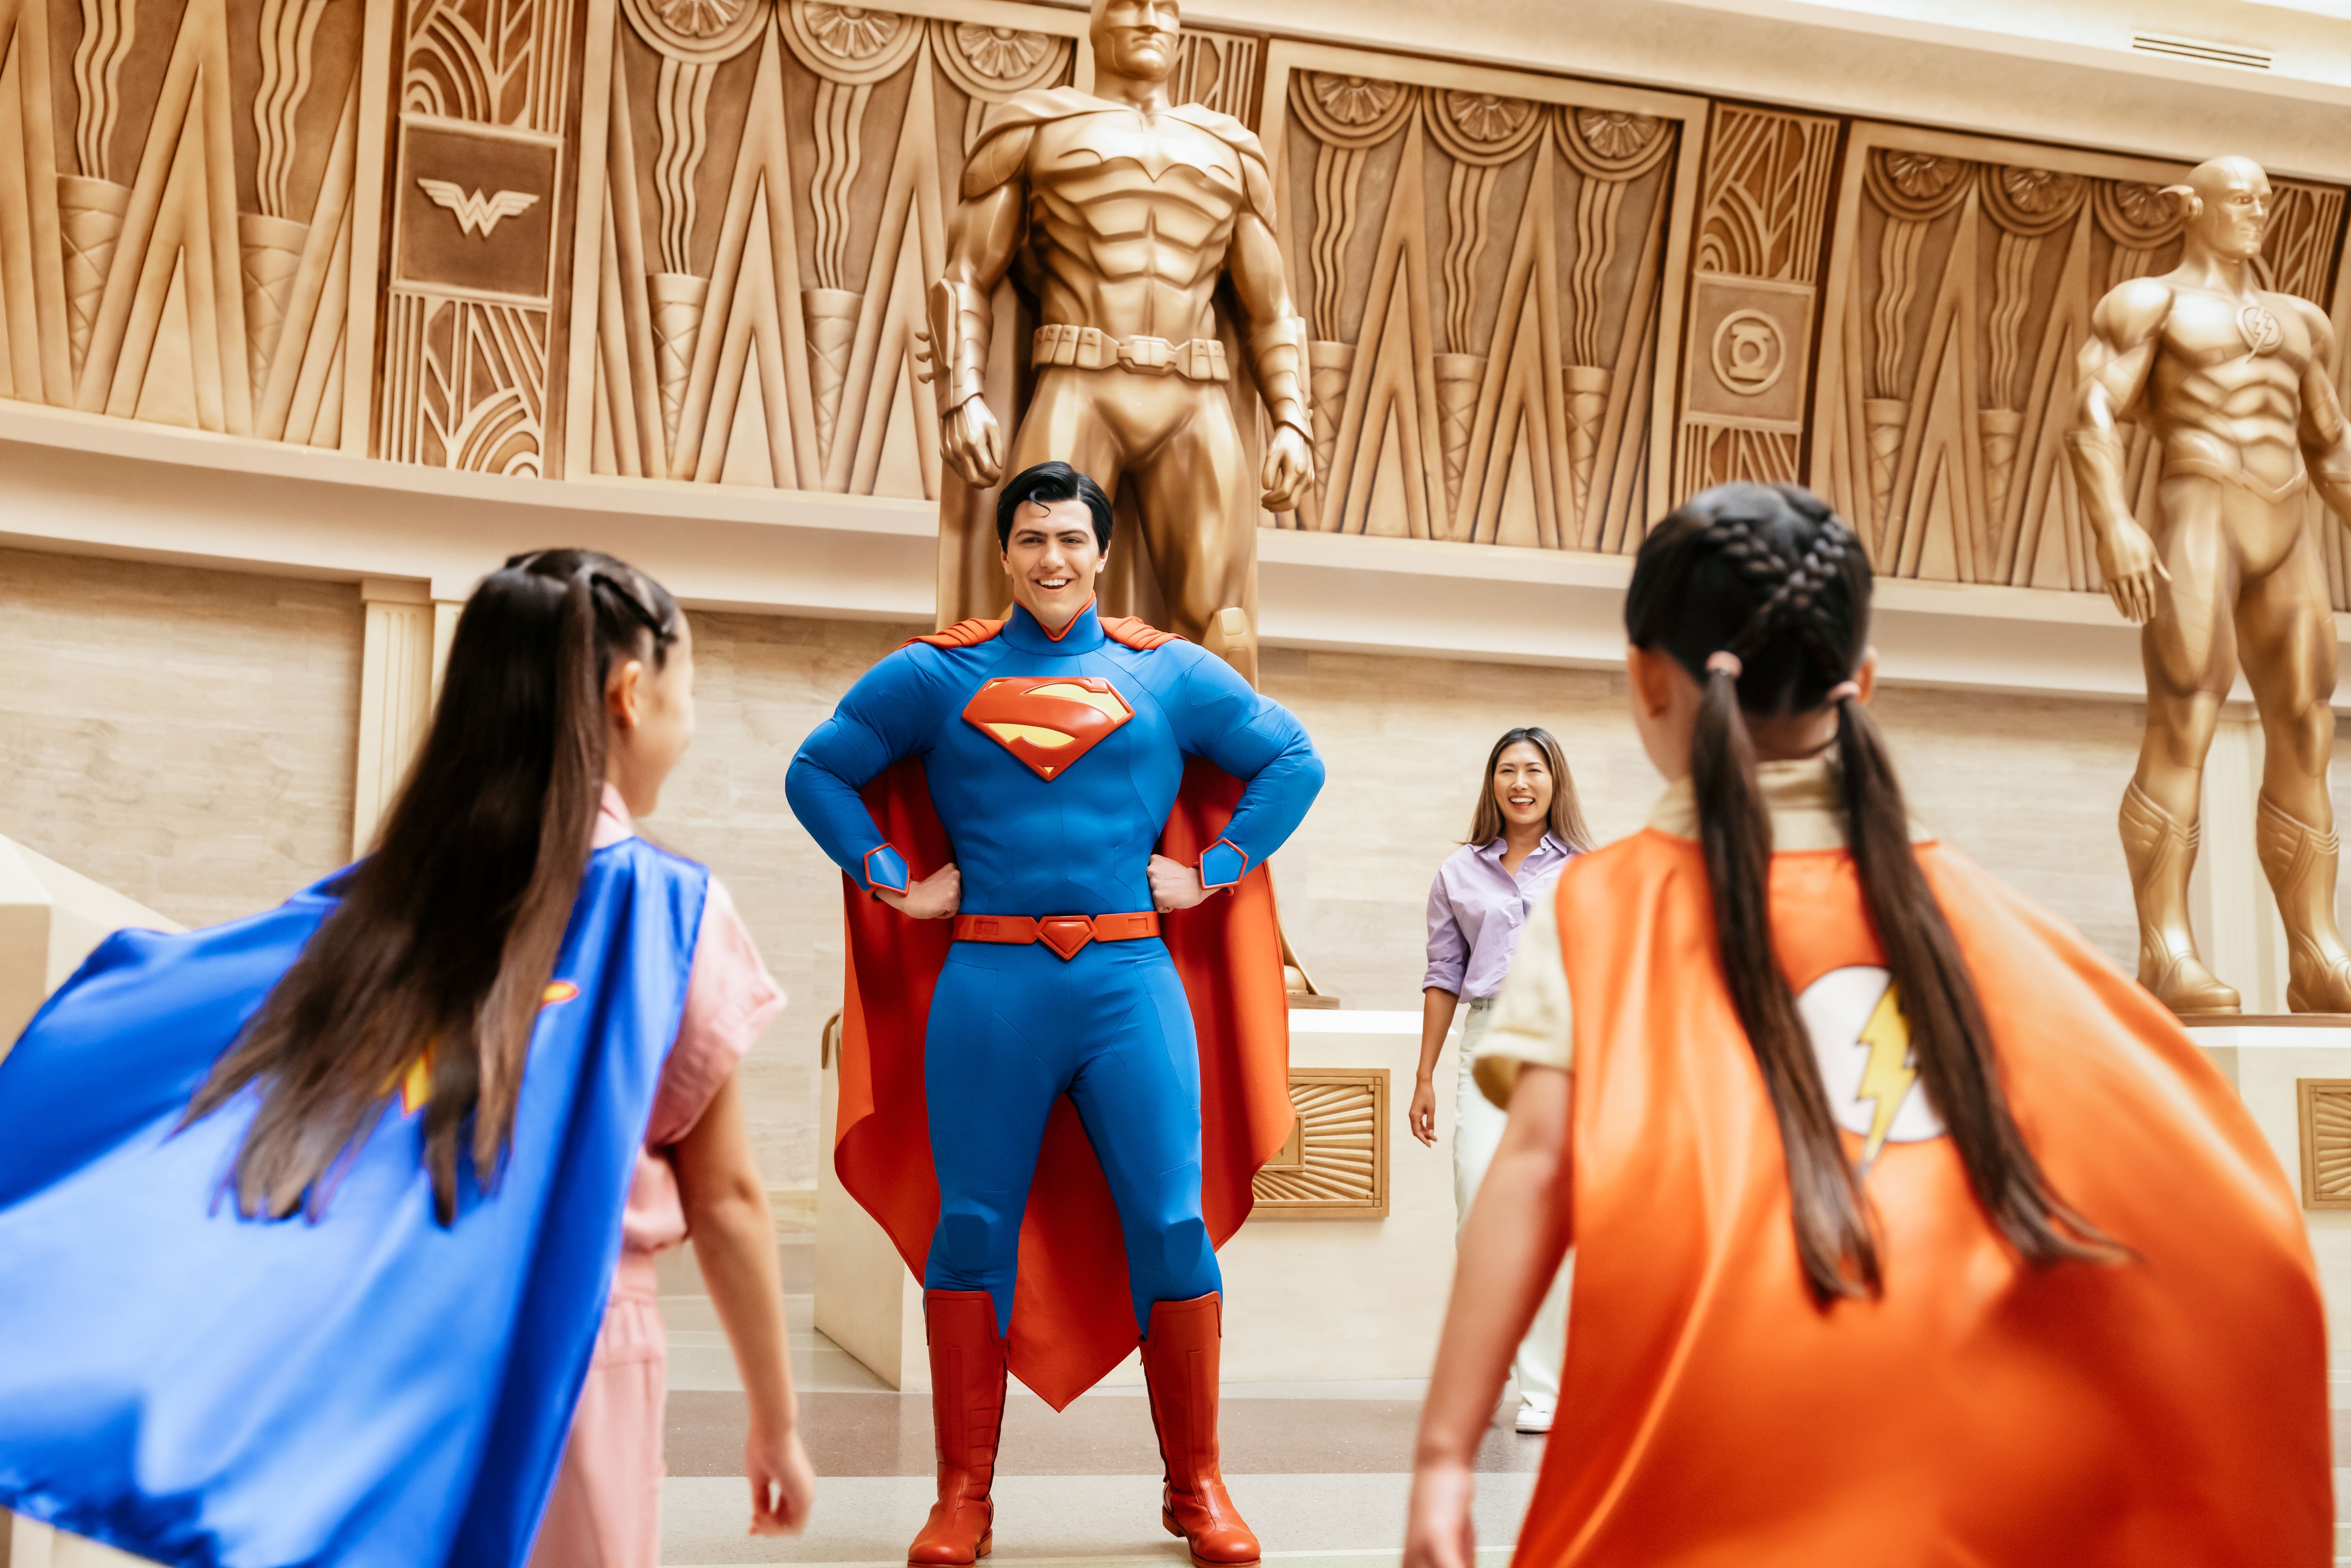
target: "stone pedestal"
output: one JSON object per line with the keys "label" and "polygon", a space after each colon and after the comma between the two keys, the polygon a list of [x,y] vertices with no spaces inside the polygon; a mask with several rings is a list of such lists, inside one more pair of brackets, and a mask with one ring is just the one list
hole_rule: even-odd
{"label": "stone pedestal", "polygon": [[2189,1023],[2189,1034],[2240,1092],[2301,1202],[2325,1300],[2332,1382],[2343,1383],[2346,1352],[2351,1352],[2351,1015],[2247,1015],[2224,1023]]}
{"label": "stone pedestal", "polygon": [[[1458,1032],[1437,1068],[1437,1146],[1424,1149],[1405,1126],[1420,1032],[1419,1013],[1340,1009],[1291,1011],[1291,1063],[1303,1085],[1317,1072],[1354,1080],[1386,1073],[1375,1137],[1384,1140],[1384,1218],[1368,1212],[1374,1204],[1333,1202],[1330,1219],[1295,1212],[1255,1215],[1218,1253],[1226,1285],[1223,1376],[1229,1383],[1425,1378],[1441,1326],[1454,1258],[1450,1134]],[[817,1328],[886,1381],[907,1390],[929,1385],[919,1287],[881,1229],[841,1186],[828,1154],[820,1163],[815,1319]],[[825,1073],[821,1148],[831,1151],[835,1124],[837,1071]],[[1140,1384],[1139,1360],[1132,1358],[1105,1381],[1113,1385]]]}

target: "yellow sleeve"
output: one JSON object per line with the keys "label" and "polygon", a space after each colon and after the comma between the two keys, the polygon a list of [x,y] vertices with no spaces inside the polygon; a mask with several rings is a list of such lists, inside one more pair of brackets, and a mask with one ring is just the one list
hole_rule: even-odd
{"label": "yellow sleeve", "polygon": [[1522,934],[1508,977],[1472,1061],[1472,1073],[1480,1091],[1496,1105],[1506,1108],[1521,1065],[1528,1064],[1573,1071],[1572,1008],[1553,897],[1547,892],[1535,901],[1528,925]]}

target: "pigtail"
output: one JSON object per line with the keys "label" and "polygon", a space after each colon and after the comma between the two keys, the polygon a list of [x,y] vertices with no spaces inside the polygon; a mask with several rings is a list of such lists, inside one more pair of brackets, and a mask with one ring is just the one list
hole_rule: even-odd
{"label": "pigtail", "polygon": [[1837,768],[1858,880],[1903,1012],[1921,1085],[1944,1123],[1978,1199],[1996,1228],[2030,1261],[2113,1260],[2123,1255],[2105,1236],[2055,1197],[2011,1115],[2000,1083],[1980,999],[1958,944],[1912,848],[1907,806],[1879,732],[1866,709],[1840,689],[1838,695]]}
{"label": "pigtail", "polygon": [[1882,1277],[1870,1207],[1830,1109],[1812,1043],[1773,951],[1768,908],[1770,825],[1758,788],[1745,714],[1786,715],[1836,709],[1839,777],[1856,873],[1908,1029],[1920,1086],[1946,1125],[1976,1196],[1994,1227],[2030,1261],[2113,1260],[2127,1255],[2053,1194],[2006,1105],[1979,994],[1910,842],[1907,813],[1886,749],[1852,683],[1865,650],[1873,574],[1857,538],[1821,499],[1798,487],[1730,484],[1701,493],[1660,523],[1642,544],[1626,597],[1626,631],[1635,647],[1668,652],[1703,687],[1692,743],[1692,779],[1726,984],[1760,1068],[1782,1138],[1798,1257],[1816,1301],[1876,1292]]}
{"label": "pigtail", "polygon": [[1818,1301],[1876,1292],[1880,1282],[1877,1253],[1862,1197],[1829,1106],[1812,1045],[1777,959],[1770,922],[1769,883],[1771,829],[1756,775],[1755,754],[1738,695],[1740,661],[1719,652],[1708,659],[1692,743],[1692,780],[1726,985],[1761,1071],[1781,1131],[1790,1185],[1795,1243],[1807,1282]]}

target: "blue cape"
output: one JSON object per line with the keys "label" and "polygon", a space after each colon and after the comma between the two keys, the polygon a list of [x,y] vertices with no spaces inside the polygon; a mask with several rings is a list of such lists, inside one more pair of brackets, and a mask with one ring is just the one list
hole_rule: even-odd
{"label": "blue cape", "polygon": [[463,1162],[458,1218],[436,1224],[416,1118],[395,1099],[335,1180],[321,1218],[240,1219],[222,1183],[258,1101],[254,1091],[175,1135],[183,1109],[335,904],[336,877],[250,919],[182,936],[125,931],[103,943],[0,1061],[0,1505],[160,1563],[216,1568],[294,1566],[513,1568],[526,1561],[584,1379],[619,1254],[621,1217],[661,1067],[677,1030],[706,889],[706,871],[632,838],[592,855],[554,974],[578,993],[543,1007],[530,1049],[507,1163],[486,1195]]}

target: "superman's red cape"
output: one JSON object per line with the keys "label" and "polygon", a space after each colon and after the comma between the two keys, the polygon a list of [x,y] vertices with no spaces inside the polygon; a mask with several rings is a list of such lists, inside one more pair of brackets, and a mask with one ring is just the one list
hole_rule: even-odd
{"label": "superman's red cape", "polygon": [[[910,1270],[921,1276],[940,1209],[928,1136],[924,1074],[925,1038],[934,988],[952,940],[950,921],[911,921],[844,878],[848,944],[834,1164],[844,1186],[883,1226]],[[1198,1040],[1202,1103],[1204,1215],[1214,1244],[1221,1247],[1250,1212],[1253,1174],[1286,1142],[1296,1116],[1288,1093],[1287,998],[1273,891],[1261,865],[1229,892],[1163,917],[1163,935],[1186,989]],[[1106,1178],[1066,1096],[1050,1114],[1024,1218],[1009,1351],[1010,1371],[1056,1408],[1063,1407],[1117,1365],[1137,1343],[1123,1240]],[[884,839],[902,852],[914,879],[928,875],[953,857],[918,759],[905,759],[867,784],[862,796]],[[1189,864],[1220,836],[1241,794],[1238,779],[1197,758],[1190,760],[1159,852]]]}

